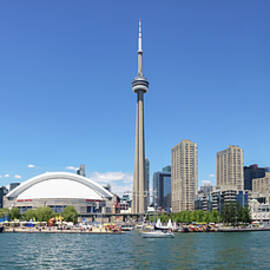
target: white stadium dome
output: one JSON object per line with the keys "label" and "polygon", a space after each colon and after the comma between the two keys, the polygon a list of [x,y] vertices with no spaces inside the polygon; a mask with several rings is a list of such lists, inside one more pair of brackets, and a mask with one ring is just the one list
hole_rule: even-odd
{"label": "white stadium dome", "polygon": [[103,211],[111,211],[113,195],[99,184],[90,179],[83,176],[72,173],[64,172],[48,172],[32,178],[22,183],[7,194],[4,200],[4,206],[7,208],[18,207],[22,213],[29,209],[34,209],[41,206],[48,206],[56,212],[61,212],[68,205],[73,205],[77,210],[80,215],[87,215],[95,213],[100,213]]}
{"label": "white stadium dome", "polygon": [[113,195],[107,190],[97,183],[90,179],[76,174],[64,172],[49,172],[37,176],[28,180],[17,187],[7,194],[7,198],[16,198],[17,200],[34,199],[66,198],[75,199],[84,199],[101,200],[104,198],[111,198]]}

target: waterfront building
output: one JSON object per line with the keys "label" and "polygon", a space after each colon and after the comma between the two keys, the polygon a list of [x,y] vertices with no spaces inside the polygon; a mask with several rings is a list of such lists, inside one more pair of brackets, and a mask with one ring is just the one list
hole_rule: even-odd
{"label": "waterfront building", "polygon": [[258,222],[263,223],[270,224],[270,204],[268,203],[261,203],[257,200],[256,199],[252,199],[249,203],[251,218],[252,222]]}
{"label": "waterfront building", "polygon": [[259,193],[264,195],[269,198],[270,196],[270,172],[265,172],[265,176],[261,178],[257,178],[253,179],[252,184],[253,188],[253,192]]}
{"label": "waterfront building", "polygon": [[8,192],[7,188],[5,186],[1,186],[0,189],[0,208],[3,208],[3,199],[4,197]]}
{"label": "waterfront building", "polygon": [[120,213],[131,213],[131,202],[130,198],[128,194],[124,194],[120,200]]}
{"label": "waterfront building", "polygon": [[168,212],[170,212],[171,206],[171,172],[167,172],[161,171],[163,172],[155,172],[153,175],[153,203],[156,209],[157,208],[161,208]]}
{"label": "waterfront building", "polygon": [[195,209],[198,210],[211,211],[212,209],[212,198],[211,193],[213,190],[213,186],[209,183],[204,183],[200,188],[198,192],[197,198],[195,202]]}
{"label": "waterfront building", "polygon": [[145,161],[145,180],[146,186],[145,188],[146,192],[145,196],[146,200],[146,206],[147,208],[150,204],[150,162],[148,158],[146,158]]}
{"label": "waterfront building", "polygon": [[148,80],[144,76],[142,70],[142,57],[143,53],[142,46],[142,40],[141,21],[139,21],[139,27],[138,50],[138,71],[137,75],[132,82],[132,87],[133,91],[137,94],[137,106],[136,129],[135,156],[134,169],[133,187],[132,208],[132,213],[137,213],[144,214],[147,209],[147,196],[146,192],[145,169],[145,154],[144,131],[144,94],[148,92],[148,88],[149,84]]}
{"label": "waterfront building", "polygon": [[217,153],[217,188],[226,189],[234,189],[243,190],[244,188],[243,164],[243,150],[237,146],[231,145],[226,149]]}
{"label": "waterfront building", "polygon": [[252,183],[253,179],[257,178],[261,178],[265,177],[265,172],[269,172],[269,168],[261,168],[256,164],[255,164],[248,166],[244,166],[244,189],[247,190],[252,190]]}
{"label": "waterfront building", "polygon": [[239,205],[244,207],[248,205],[249,197],[249,191],[240,190],[234,189],[227,189],[223,190],[218,190],[214,191],[211,193],[212,201],[212,209],[214,210],[218,210],[221,214],[223,206],[223,205],[227,203],[239,203]]}
{"label": "waterfront building", "polygon": [[199,193],[198,192],[197,198],[195,202],[195,210],[212,211],[212,198],[211,194]]}
{"label": "waterfront building", "polygon": [[22,183],[14,189],[9,192],[4,198],[4,207],[9,208],[18,207],[22,213],[29,209],[35,209],[39,207],[47,206],[57,213],[61,213],[67,205],[73,205],[80,216],[88,216],[94,213],[112,213],[112,201],[113,195],[107,190],[97,183],[90,179],[73,173],[61,172],[48,172],[32,178]]}
{"label": "waterfront building", "polygon": [[182,140],[181,142],[172,148],[172,174],[171,172],[172,180],[171,184],[172,196],[172,211],[177,212],[187,210],[195,210],[195,202],[197,194],[198,185],[197,166],[197,144],[189,140]]}

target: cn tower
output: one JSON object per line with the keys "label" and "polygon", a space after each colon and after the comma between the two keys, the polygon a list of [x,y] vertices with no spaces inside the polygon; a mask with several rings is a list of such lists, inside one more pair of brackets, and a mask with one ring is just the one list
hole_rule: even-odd
{"label": "cn tower", "polygon": [[148,90],[149,83],[143,74],[142,69],[142,57],[143,53],[142,46],[142,41],[141,20],[139,20],[139,25],[138,48],[138,71],[137,75],[132,82],[132,89],[137,95],[137,105],[136,128],[135,156],[134,170],[133,187],[132,208],[132,212],[136,214],[144,214],[147,206],[146,203],[147,196],[146,192],[145,173],[145,154],[144,131],[144,95]]}

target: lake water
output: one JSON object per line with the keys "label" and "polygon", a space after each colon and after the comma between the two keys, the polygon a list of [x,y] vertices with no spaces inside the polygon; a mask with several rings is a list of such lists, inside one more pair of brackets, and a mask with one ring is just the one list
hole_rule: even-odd
{"label": "lake water", "polygon": [[132,232],[121,235],[102,235],[80,234],[48,234],[4,233],[0,234],[0,269],[10,270],[23,269],[111,269],[179,269],[183,270],[198,269],[214,269],[218,270],[247,269],[251,270],[258,269],[270,269],[270,232],[221,233],[177,233],[175,239],[143,239],[138,232]]}

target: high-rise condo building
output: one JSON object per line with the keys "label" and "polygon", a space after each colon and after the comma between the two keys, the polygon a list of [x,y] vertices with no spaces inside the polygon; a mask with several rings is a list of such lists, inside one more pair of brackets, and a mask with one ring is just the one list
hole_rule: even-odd
{"label": "high-rise condo building", "polygon": [[146,187],[145,178],[145,155],[144,132],[144,95],[148,90],[149,85],[148,81],[144,76],[142,70],[142,57],[143,53],[142,48],[142,42],[141,21],[139,21],[139,27],[138,50],[138,71],[137,75],[132,82],[132,87],[133,91],[137,94],[137,105],[136,128],[136,134],[135,153],[134,172],[133,185],[132,208],[132,213],[144,214],[147,208],[146,201],[146,192],[145,185]]}
{"label": "high-rise condo building", "polygon": [[229,189],[244,190],[243,162],[243,150],[237,146],[231,145],[226,149],[217,153],[217,162],[216,166],[217,174],[216,172],[217,178],[217,189]]}
{"label": "high-rise condo building", "polygon": [[172,169],[171,176],[172,204],[172,211],[177,212],[187,210],[195,210],[195,202],[197,194],[198,185],[197,162],[197,144],[189,140],[182,140],[181,142],[172,148]]}

